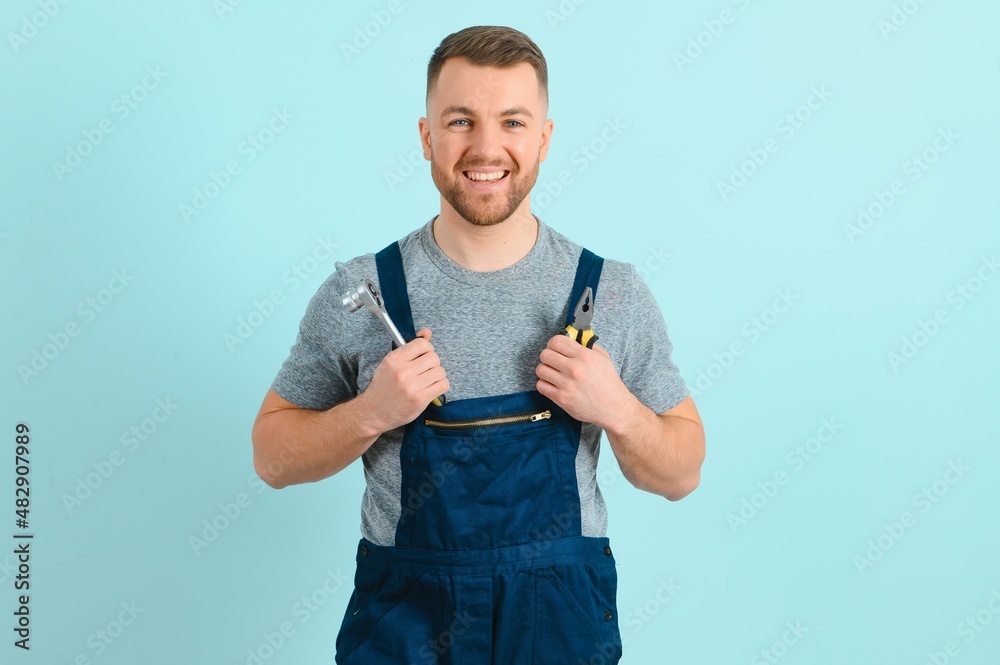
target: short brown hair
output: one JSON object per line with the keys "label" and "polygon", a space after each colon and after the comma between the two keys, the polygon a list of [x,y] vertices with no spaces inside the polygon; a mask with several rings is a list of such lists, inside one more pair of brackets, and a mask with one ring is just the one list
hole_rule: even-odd
{"label": "short brown hair", "polygon": [[535,69],[543,99],[548,103],[548,82],[546,61],[539,47],[525,34],[512,28],[501,26],[473,26],[451,34],[444,38],[431,56],[427,71],[427,94],[428,98],[445,62],[448,58],[464,57],[477,66],[510,67],[527,62]]}

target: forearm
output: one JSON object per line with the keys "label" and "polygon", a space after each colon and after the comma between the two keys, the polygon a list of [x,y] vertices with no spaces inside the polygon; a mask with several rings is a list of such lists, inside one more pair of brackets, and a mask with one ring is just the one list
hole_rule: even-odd
{"label": "forearm", "polygon": [[605,428],[608,439],[626,479],[638,488],[664,497],[672,501],[681,499],[696,488],[700,479],[700,470],[705,454],[704,430],[699,423],[680,417],[658,415],[634,397],[624,415]]}
{"label": "forearm", "polygon": [[382,432],[380,424],[371,416],[375,411],[367,406],[367,397],[363,394],[326,410],[284,409],[265,415],[254,427],[252,433],[254,467],[260,477],[269,485],[278,489],[291,485],[318,481],[337,473],[349,465],[366,451]]}

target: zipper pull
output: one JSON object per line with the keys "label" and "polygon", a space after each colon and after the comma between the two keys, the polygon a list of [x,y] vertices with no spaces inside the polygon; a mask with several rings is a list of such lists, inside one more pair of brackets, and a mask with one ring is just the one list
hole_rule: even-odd
{"label": "zipper pull", "polygon": [[547,419],[551,418],[551,410],[547,410],[537,414],[533,414],[530,419],[532,423],[542,419]]}

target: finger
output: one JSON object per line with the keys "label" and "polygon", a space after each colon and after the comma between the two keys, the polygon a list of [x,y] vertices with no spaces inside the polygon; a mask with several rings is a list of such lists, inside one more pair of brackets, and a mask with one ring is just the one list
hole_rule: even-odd
{"label": "finger", "polygon": [[[424,385],[423,390],[441,382],[447,382],[447,377],[444,369],[440,365],[436,365],[418,373],[417,377],[420,383]],[[445,392],[444,386],[439,386],[441,392]]]}
{"label": "finger", "polygon": [[417,336],[401,347],[399,347],[391,352],[398,355],[400,359],[407,361],[411,361],[424,355],[434,350],[433,346],[428,340],[421,336]]}
{"label": "finger", "polygon": [[553,398],[557,391],[555,386],[548,382],[542,379],[536,382],[536,390],[541,394],[547,397]]}
{"label": "finger", "polygon": [[419,376],[436,368],[441,367],[440,360],[435,353],[431,352],[418,357],[409,361],[408,370],[412,376]]}
{"label": "finger", "polygon": [[574,357],[580,354],[584,347],[566,334],[560,334],[552,337],[549,341],[547,347],[567,357]]}
{"label": "finger", "polygon": [[548,347],[541,351],[539,356],[541,363],[552,368],[557,371],[561,372],[566,368],[569,362],[569,358],[558,351]]}
{"label": "finger", "polygon": [[556,386],[560,384],[561,378],[561,373],[549,366],[543,364],[536,366],[536,376],[550,385]]}
{"label": "finger", "polygon": [[430,370],[419,375],[413,380],[412,385],[418,387],[418,394],[423,395],[422,399],[426,399],[427,404],[436,398],[446,393],[450,390],[450,383],[442,367],[436,366]]}
{"label": "finger", "polygon": [[446,395],[450,390],[450,385],[447,378],[444,378],[432,384],[428,387],[428,391],[432,396],[428,398],[428,402],[442,395]]}

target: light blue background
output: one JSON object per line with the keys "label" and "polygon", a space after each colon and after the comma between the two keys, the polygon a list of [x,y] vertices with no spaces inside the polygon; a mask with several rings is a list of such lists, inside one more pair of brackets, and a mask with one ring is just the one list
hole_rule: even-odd
{"label": "light blue background", "polygon": [[[423,223],[440,209],[426,162],[400,167],[415,150],[429,55],[444,35],[472,24],[509,24],[532,36],[548,57],[555,134],[532,199],[536,215],[583,245],[639,266],[662,307],[679,365],[705,421],[708,451],[700,489],[676,504],[639,491],[623,480],[605,443],[601,469],[619,572],[619,609],[627,663],[766,663],[836,663],[930,663],[929,653],[961,665],[1000,664],[1000,576],[996,489],[1000,278],[975,284],[982,259],[998,255],[998,4],[980,0],[896,3],[898,30],[884,32],[895,11],[892,1],[703,3],[435,3],[400,0],[401,10],[351,59],[340,48],[389,3],[245,2],[221,15],[210,0],[164,3],[68,3],[33,32],[24,26],[45,2],[7,2],[0,18],[3,95],[0,249],[3,283],[3,437],[12,452],[15,422],[32,426],[32,651],[12,647],[13,539],[2,550],[3,663],[69,664],[80,654],[94,663],[247,663],[247,649],[270,655],[268,663],[333,663],[334,641],[350,591],[363,480],[359,462],[330,480],[273,491],[254,479],[249,433],[261,399],[293,341],[308,300],[338,261],[378,249]],[[185,223],[178,209],[232,159],[242,168],[205,210]],[[52,166],[107,117],[115,127],[72,172],[59,179]],[[245,342],[230,349],[224,338],[277,288],[284,299]],[[725,201],[717,186],[770,138],[778,149]],[[852,243],[844,230],[897,179],[906,190]],[[274,109],[287,109],[295,118],[249,163],[239,145],[268,125]],[[18,370],[71,322],[80,330],[37,375],[23,379]],[[153,414],[159,398],[179,406],[140,446],[127,448],[121,435]],[[77,311],[123,268],[133,281],[90,321]],[[785,456],[817,434],[825,417],[843,427],[801,468]],[[241,494],[245,505],[215,540],[196,552],[190,541]],[[125,118],[112,104],[142,82],[148,66],[167,74]],[[77,506],[65,501],[115,450],[124,462]],[[130,601],[143,611],[101,654],[91,645]],[[583,169],[579,150],[598,139],[609,118],[628,127]],[[5,532],[13,534],[13,454],[0,472]],[[906,163],[927,149],[936,161],[913,182]],[[889,357],[916,335],[921,348],[895,368]],[[797,110],[809,118],[789,137],[776,123]],[[539,195],[564,169],[573,180],[557,197]],[[285,621],[295,630],[272,654],[265,645]],[[334,255],[310,265],[320,237],[338,245]],[[731,526],[744,498],[759,505],[746,524]],[[930,338],[919,333],[940,308],[949,318]],[[780,289],[798,298],[782,313],[768,312]],[[302,264],[316,269],[299,285],[283,276]],[[934,156],[937,132],[949,129],[959,137]],[[706,44],[688,64],[676,65],[692,39]],[[329,570],[348,581],[330,595],[322,589]],[[914,502],[913,496],[937,483],[936,503]],[[971,279],[975,297],[954,299],[953,289]],[[804,111],[814,86],[831,97]],[[749,334],[756,316],[771,323],[756,339]],[[968,633],[963,622],[977,615],[990,623]],[[961,477],[946,474],[952,461],[969,468]],[[761,491],[779,471],[788,482]],[[300,598],[322,599],[305,615]],[[880,560],[859,567],[873,545]],[[910,511],[913,526],[892,528]],[[786,621],[807,631],[794,638]]]}

